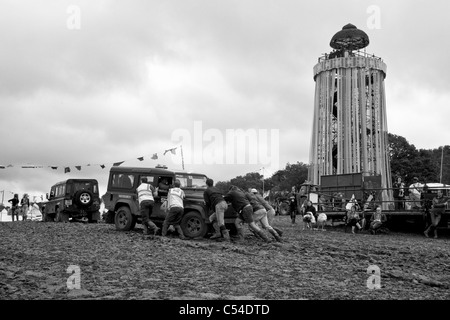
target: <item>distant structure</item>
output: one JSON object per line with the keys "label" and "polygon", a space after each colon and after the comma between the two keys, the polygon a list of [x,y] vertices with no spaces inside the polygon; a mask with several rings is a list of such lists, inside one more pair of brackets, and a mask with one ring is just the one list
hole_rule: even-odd
{"label": "distant structure", "polygon": [[[369,38],[366,33],[358,29],[353,24],[347,24],[331,38],[330,46],[334,49],[331,53],[319,57],[319,61],[314,67],[315,95],[313,128],[310,149],[310,166],[308,180],[315,184],[320,184],[320,176],[342,174],[361,173],[365,176],[381,175],[381,188],[388,188],[392,187],[388,145],[385,91],[384,80],[386,76],[386,65],[381,58],[359,51],[369,45]],[[385,191],[382,195],[383,201],[392,201],[392,192]]]}

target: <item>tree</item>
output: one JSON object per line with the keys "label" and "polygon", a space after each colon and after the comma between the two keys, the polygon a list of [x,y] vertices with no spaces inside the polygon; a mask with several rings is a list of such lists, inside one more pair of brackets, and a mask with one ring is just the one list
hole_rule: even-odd
{"label": "tree", "polygon": [[308,174],[308,165],[301,162],[297,162],[296,164],[287,163],[285,169],[277,171],[271,178],[273,186],[278,186],[280,191],[284,190],[289,191],[294,187],[298,190],[303,182],[307,180]]}
{"label": "tree", "polygon": [[413,164],[418,155],[418,152],[414,145],[409,144],[409,143],[404,137],[388,133],[389,148],[390,162],[392,175],[394,178],[398,176],[402,177],[406,182],[410,180],[415,176],[419,176],[414,172],[415,168]]}
{"label": "tree", "polygon": [[[287,163],[285,169],[279,170],[269,178],[264,178],[264,190],[283,191],[291,191],[292,187],[299,189],[301,184],[307,179],[308,173],[308,165],[300,162],[293,164]],[[215,185],[223,192],[226,193],[231,185],[234,185],[246,191],[250,188],[255,188],[261,192],[263,188],[263,176],[257,172],[251,172],[253,173],[248,173],[244,176],[239,176],[234,178],[229,181],[219,182]]]}
{"label": "tree", "polygon": [[[394,180],[398,176],[402,177],[407,184],[412,182],[413,177],[418,177],[421,182],[440,182],[440,168],[441,164],[442,148],[429,150],[427,149],[423,149],[417,150],[415,146],[409,143],[404,137],[388,133],[389,144],[390,160],[392,176]],[[447,145],[447,148],[444,147],[443,177],[442,182],[450,184],[450,149]]]}
{"label": "tree", "polygon": [[441,179],[441,162],[442,164],[442,183],[450,184],[450,146],[448,145],[435,149],[431,150],[431,161],[435,164],[436,170],[436,177],[433,179],[438,183]]}
{"label": "tree", "polygon": [[263,177],[260,173],[256,172],[250,172],[252,173],[248,173],[244,176],[239,176],[230,180],[231,185],[234,185],[240,188],[245,191],[246,191],[250,188],[255,188],[259,190],[262,190],[263,181]]}
{"label": "tree", "polygon": [[215,184],[216,188],[217,188],[224,194],[226,194],[228,191],[231,185],[231,182],[229,181],[220,181]]}

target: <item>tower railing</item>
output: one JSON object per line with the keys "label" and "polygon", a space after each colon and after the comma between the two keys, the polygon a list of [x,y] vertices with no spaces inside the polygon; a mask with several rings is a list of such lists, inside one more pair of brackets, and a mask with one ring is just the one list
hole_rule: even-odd
{"label": "tower railing", "polygon": [[[362,189],[357,186],[347,186],[343,189],[343,187],[329,188],[312,192],[318,195],[319,200],[312,203],[318,207],[318,212],[330,212],[343,213],[347,211],[346,206],[352,200],[359,206],[361,211],[374,211],[377,205],[384,207],[383,211],[389,214],[389,212],[419,213],[431,208],[431,201],[436,195],[438,190],[443,190],[445,198],[450,198],[450,188],[434,187],[429,187],[428,190],[421,193],[420,204],[420,208],[414,208],[412,198],[411,200],[407,194],[403,199],[395,198],[392,200],[384,200],[382,195],[385,191],[390,190],[394,191],[396,188],[378,188]],[[450,203],[447,203],[446,211],[450,210]],[[356,195],[353,199],[349,194]]]}
{"label": "tower railing", "polygon": [[345,56],[352,57],[359,57],[370,58],[378,60],[383,61],[381,57],[376,56],[373,54],[366,53],[365,51],[342,51],[336,50],[330,53],[326,53],[322,54],[323,55],[318,58],[318,62],[321,62],[327,60],[333,59],[339,57],[347,57]]}

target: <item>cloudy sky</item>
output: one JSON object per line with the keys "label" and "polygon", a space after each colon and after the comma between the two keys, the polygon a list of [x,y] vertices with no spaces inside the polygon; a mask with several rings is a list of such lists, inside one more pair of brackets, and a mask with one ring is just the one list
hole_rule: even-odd
{"label": "cloudy sky", "polygon": [[[183,148],[185,170],[204,172],[218,182],[255,171],[269,175],[289,163],[308,162],[314,97],[313,68],[319,56],[332,50],[329,45],[332,36],[349,22],[368,33],[370,41],[367,51],[383,58],[388,67],[386,82],[388,126],[390,132],[404,137],[418,148],[435,148],[450,143],[450,73],[449,0],[370,1],[218,0],[135,0],[127,1],[1,0],[0,5],[0,110],[2,122],[0,128],[1,166],[11,166],[0,170],[0,189],[5,190],[4,199],[9,199],[13,192],[35,195],[45,194],[53,183],[69,178],[94,178],[99,181],[101,195],[105,192],[109,168],[116,162],[125,161],[122,166],[154,166],[162,163],[173,169],[181,169],[180,144]],[[238,141],[244,132],[249,138],[243,148]],[[170,152],[163,156],[164,151],[176,147],[175,156]],[[21,168],[29,165],[43,168]],[[150,159],[157,152],[158,160]],[[72,172],[63,173],[66,166]]]}

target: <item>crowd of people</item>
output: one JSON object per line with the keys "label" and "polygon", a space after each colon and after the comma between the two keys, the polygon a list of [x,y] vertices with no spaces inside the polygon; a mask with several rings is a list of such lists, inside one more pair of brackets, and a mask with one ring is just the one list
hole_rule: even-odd
{"label": "crowd of people", "polygon": [[36,202],[31,202],[27,193],[26,192],[20,200],[19,198],[19,194],[14,194],[13,198],[9,199],[8,202],[11,206],[5,206],[2,211],[2,220],[3,218],[3,214],[6,214],[7,216],[11,216],[12,221],[20,221],[20,216],[22,221],[37,219],[42,216],[39,206]]}
{"label": "crowd of people", "polygon": [[20,200],[18,194],[14,194],[14,197],[8,200],[9,206],[4,206],[0,212],[1,214],[1,221],[4,221],[4,216],[11,216],[11,221],[20,221],[34,220],[38,220],[42,218],[42,213],[38,204],[35,202],[30,201],[29,195],[26,192]]}
{"label": "crowd of people", "polygon": [[[209,214],[209,221],[211,222],[215,232],[210,238],[213,239],[222,239],[225,241],[230,241],[229,230],[226,229],[224,216],[229,204],[230,204],[237,214],[235,225],[238,236],[238,241],[244,241],[244,225],[248,225],[249,229],[259,238],[267,242],[271,241],[264,230],[266,230],[277,241],[281,241],[282,231],[271,226],[271,222],[275,215],[275,211],[267,201],[258,193],[256,189],[250,189],[246,192],[233,185],[225,195],[215,187],[213,179],[207,179],[206,183],[207,187],[203,194],[205,204]],[[162,225],[161,236],[167,236],[169,226],[173,226],[181,239],[185,239],[182,229],[180,225],[183,214],[185,193],[180,187],[180,181],[175,179],[173,187],[167,189],[167,197],[161,207],[168,213]],[[148,218],[151,216],[154,204],[154,199],[157,195],[157,190],[148,182],[146,178],[142,178],[140,184],[137,189],[137,193],[145,236],[152,238],[160,232],[159,228]]]}
{"label": "crowd of people", "polygon": [[[209,238],[230,241],[230,234],[225,225],[224,215],[230,204],[237,214],[235,225],[238,236],[238,242],[244,240],[244,225],[248,225],[249,230],[257,237],[267,242],[271,241],[266,231],[277,241],[281,241],[282,231],[272,226],[272,223],[276,213],[272,205],[261,196],[256,189],[250,188],[245,191],[233,185],[225,195],[215,187],[213,179],[206,179],[207,187],[203,195],[206,206],[209,213],[209,220],[212,224],[215,233]],[[140,184],[136,190],[144,229],[144,234],[152,237],[157,234],[167,236],[168,230],[171,225],[177,231],[181,239],[186,239],[180,225],[184,210],[183,201],[185,197],[184,191],[180,187],[180,181],[176,179],[171,187],[165,180],[156,189],[143,177]],[[398,177],[393,185],[395,209],[399,210],[406,209],[410,206],[415,209],[422,209],[427,213],[428,221],[424,234],[428,238],[431,232],[434,238],[438,237],[437,228],[449,200],[440,189],[430,201],[424,201],[424,195],[427,191],[426,185],[420,184],[417,177],[413,177],[413,183],[407,188],[401,177]],[[293,193],[289,199],[290,207],[290,215],[292,224],[296,224],[296,215],[301,214],[303,223],[303,229],[323,230],[328,216],[323,212],[325,203],[321,196],[315,206],[307,197],[306,193],[299,190],[297,194]],[[377,234],[381,229],[386,229],[387,218],[380,205],[377,205],[371,215],[370,220],[366,221],[367,208],[362,208],[354,198],[347,203],[343,201],[342,206],[346,211],[344,222],[346,226],[351,227],[351,232],[355,233],[359,231],[366,230],[373,234]],[[8,200],[12,207],[5,207],[14,222],[22,216],[22,221],[26,221],[30,213],[36,216],[41,214],[37,203],[30,203],[29,195],[25,193],[21,200],[16,193],[13,198]],[[168,213],[160,230],[150,218],[158,191],[166,194],[165,202],[160,206]],[[315,210],[317,205],[320,210]]]}

